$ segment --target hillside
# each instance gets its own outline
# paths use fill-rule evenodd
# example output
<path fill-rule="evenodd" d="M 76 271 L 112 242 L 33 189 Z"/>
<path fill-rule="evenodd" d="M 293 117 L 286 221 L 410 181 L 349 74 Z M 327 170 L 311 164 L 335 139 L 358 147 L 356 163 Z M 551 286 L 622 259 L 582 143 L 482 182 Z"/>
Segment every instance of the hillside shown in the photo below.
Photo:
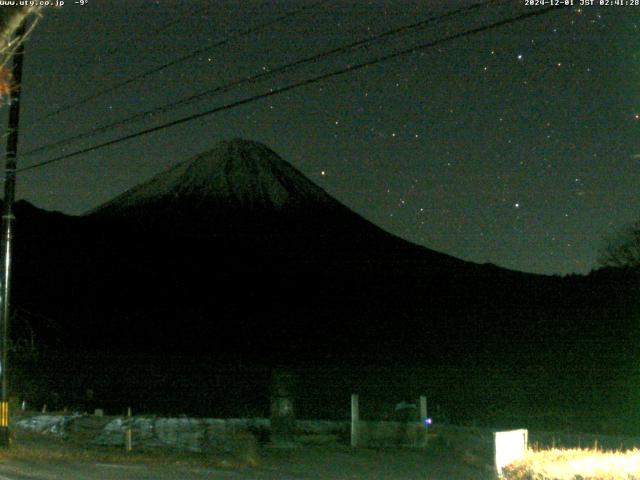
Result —
<path fill-rule="evenodd" d="M 17 206 L 17 218 L 14 304 L 53 320 L 59 327 L 55 343 L 49 330 L 39 338 L 66 352 L 112 355 L 175 355 L 179 357 L 226 359 L 263 365 L 444 365 L 514 369 L 539 365 L 545 369 L 561 366 L 588 372 L 634 360 L 629 347 L 636 337 L 633 281 L 618 272 L 599 272 L 586 277 L 546 277 L 469 263 L 410 243 L 379 229 L 338 202 L 262 144 L 234 139 L 180 164 L 79 218 L 45 212 L 23 202 Z"/>

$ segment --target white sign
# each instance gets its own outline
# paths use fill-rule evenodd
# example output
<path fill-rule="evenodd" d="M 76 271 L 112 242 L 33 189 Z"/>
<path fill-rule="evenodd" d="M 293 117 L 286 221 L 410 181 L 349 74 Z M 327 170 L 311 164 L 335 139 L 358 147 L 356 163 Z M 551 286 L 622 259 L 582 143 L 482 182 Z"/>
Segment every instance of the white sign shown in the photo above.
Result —
<path fill-rule="evenodd" d="M 510 431 L 494 432 L 495 456 L 495 465 L 497 474 L 501 476 L 503 467 L 511 463 L 524 457 L 527 449 L 528 439 L 528 431 L 524 429 Z"/>

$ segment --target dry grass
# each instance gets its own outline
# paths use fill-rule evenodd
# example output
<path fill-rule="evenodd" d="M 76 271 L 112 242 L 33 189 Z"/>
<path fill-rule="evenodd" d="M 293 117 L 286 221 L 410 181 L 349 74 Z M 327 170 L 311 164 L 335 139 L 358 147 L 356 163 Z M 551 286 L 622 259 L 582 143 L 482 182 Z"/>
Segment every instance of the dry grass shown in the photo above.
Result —
<path fill-rule="evenodd" d="M 625 452 L 606 452 L 595 449 L 552 449 L 548 450 L 529 450 L 525 458 L 508 466 L 503 471 L 504 479 L 533 480 L 640 480 L 640 450 L 636 449 Z"/>

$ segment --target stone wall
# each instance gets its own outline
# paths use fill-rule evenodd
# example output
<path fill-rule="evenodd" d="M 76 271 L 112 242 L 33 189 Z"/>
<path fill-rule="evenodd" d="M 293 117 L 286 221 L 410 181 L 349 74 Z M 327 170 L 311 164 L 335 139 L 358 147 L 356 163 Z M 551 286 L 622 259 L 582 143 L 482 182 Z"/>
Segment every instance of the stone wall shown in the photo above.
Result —
<path fill-rule="evenodd" d="M 148 448 L 165 447 L 189 451 L 228 451 L 233 449 L 239 438 L 249 435 L 262 443 L 269 443 L 271 431 L 270 419 L 265 418 L 227 419 L 177 417 L 172 418 L 151 416 L 114 417 L 74 414 L 60 415 L 33 414 L 14 418 L 13 429 L 80 439 L 90 444 L 124 448 L 127 431 L 131 429 L 134 448 Z M 420 444 L 420 425 L 412 423 L 361 421 L 360 426 L 360 438 L 362 446 L 396 445 L 415 446 Z M 295 424 L 293 443 L 301 445 L 314 444 L 349 443 L 350 425 L 349 421 L 298 420 Z"/>

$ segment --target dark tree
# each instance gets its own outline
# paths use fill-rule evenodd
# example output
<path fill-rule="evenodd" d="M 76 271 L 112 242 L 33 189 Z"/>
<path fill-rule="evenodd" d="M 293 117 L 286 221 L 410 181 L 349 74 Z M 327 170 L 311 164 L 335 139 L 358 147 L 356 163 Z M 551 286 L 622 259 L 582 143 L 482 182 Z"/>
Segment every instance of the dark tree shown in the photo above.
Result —
<path fill-rule="evenodd" d="M 601 266 L 606 267 L 624 267 L 631 268 L 640 266 L 640 219 L 627 226 L 611 237 L 607 240 L 605 246 L 600 250 L 598 261 Z"/>

